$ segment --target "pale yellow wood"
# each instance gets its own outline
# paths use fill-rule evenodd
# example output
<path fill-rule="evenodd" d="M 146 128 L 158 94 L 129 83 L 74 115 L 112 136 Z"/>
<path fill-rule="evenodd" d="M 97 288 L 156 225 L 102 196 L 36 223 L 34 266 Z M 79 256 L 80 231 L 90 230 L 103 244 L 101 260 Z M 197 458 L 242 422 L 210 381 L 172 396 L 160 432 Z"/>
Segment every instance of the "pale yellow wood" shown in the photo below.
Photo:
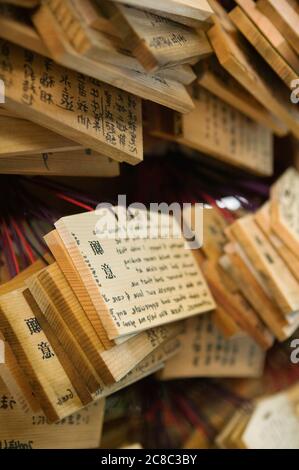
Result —
<path fill-rule="evenodd" d="M 122 68 L 89 59 L 79 55 L 67 40 L 60 26 L 47 5 L 43 5 L 33 17 L 34 24 L 46 43 L 55 61 L 68 67 L 76 70 L 129 92 L 134 94 L 142 98 L 154 101 L 160 104 L 177 110 L 184 113 L 190 111 L 194 107 L 191 99 L 185 87 L 180 83 L 165 78 L 136 71 Z"/>
<path fill-rule="evenodd" d="M 120 172 L 119 163 L 101 155 L 89 149 L 81 149 L 83 150 L 57 152 L 53 153 L 44 153 L 33 155 L 5 156 L 7 157 L 0 156 L 0 174 L 15 174 L 59 176 L 74 176 L 103 177 L 107 178 L 119 176 Z"/>
<path fill-rule="evenodd" d="M 76 3 L 71 0 L 48 0 L 46 4 L 59 25 L 68 41 L 78 54 L 85 56 L 95 61 L 98 61 L 134 70 L 139 69 L 139 63 L 133 56 L 130 50 L 124 46 L 121 39 L 89 28 L 84 21 L 84 19 L 76 8 Z"/>
<path fill-rule="evenodd" d="M 73 3 L 80 16 L 82 16 L 86 25 L 94 29 L 107 34 L 120 38 L 120 33 L 116 27 L 113 24 L 103 13 L 102 6 L 102 2 L 98 2 L 91 0 L 73 0 Z"/>
<path fill-rule="evenodd" d="M 297 449 L 299 445 L 299 425 L 298 408 L 299 390 L 298 383 L 279 393 L 274 394 L 263 397 L 255 403 L 255 407 L 251 415 L 248 423 L 243 433 L 242 440 L 244 447 L 251 449 Z"/>
<path fill-rule="evenodd" d="M 237 4 L 241 7 L 258 28 L 260 31 L 293 69 L 299 75 L 299 59 L 294 51 L 287 41 L 285 37 L 275 26 L 268 17 L 261 12 L 256 6 L 255 2 L 252 0 L 236 0 Z"/>
<path fill-rule="evenodd" d="M 165 0 L 158 2 L 158 4 L 156 0 L 115 0 L 116 2 L 131 5 L 138 7 L 151 9 L 167 13 L 174 14 L 178 16 L 182 16 L 186 18 L 190 18 L 191 20 L 206 21 L 210 19 L 213 13 L 213 11 L 209 4 L 208 0 Z"/>
<path fill-rule="evenodd" d="M 93 395 L 95 400 L 108 396 L 146 377 L 149 375 L 161 370 L 164 366 L 166 362 L 180 351 L 181 344 L 179 338 L 175 338 L 164 342 L 143 360 L 121 380 L 113 384 L 106 386 Z"/>
<path fill-rule="evenodd" d="M 179 333 L 180 325 L 175 324 L 152 329 L 135 336 L 124 343 L 116 346 L 108 351 L 104 351 L 104 348 L 91 324 L 57 265 L 56 262 L 33 277 L 28 279 L 26 283 L 44 315 L 47 319 L 62 345 L 78 370 L 87 381 L 93 369 L 105 383 L 112 383 L 121 379 L 142 360 L 162 343 Z"/>
<path fill-rule="evenodd" d="M 65 247 L 61 238 L 55 229 L 44 237 L 45 242 L 52 253 L 56 261 L 78 299 L 85 313 L 93 326 L 105 349 L 109 349 L 115 345 L 114 341 L 109 339 L 103 325 L 102 321 L 97 312 L 95 307 L 92 302 L 90 295 L 82 280 L 78 271 L 71 257 Z"/>
<path fill-rule="evenodd" d="M 81 145 L 34 123 L 23 119 L 1 116 L 0 119 L 0 137 L 1 143 L 0 154 L 0 158 L 4 157 L 23 155 L 29 155 L 41 153 L 55 152 L 74 151 L 81 149 Z"/>
<path fill-rule="evenodd" d="M 148 8 L 145 9 L 154 14 L 165 18 L 180 24 L 199 30 L 207 30 L 211 27 L 212 21 L 211 17 L 206 20 L 200 20 L 200 21 L 195 18 L 188 18 L 188 17 L 172 13 L 159 10 L 157 5 L 157 9 L 151 9 L 153 8 L 147 9 Z"/>
<path fill-rule="evenodd" d="M 129 339 L 125 342 L 107 351 L 101 352 L 101 357 L 106 367 L 109 371 L 109 375 L 103 370 L 103 376 L 107 382 L 118 382 L 124 377 L 139 363 L 147 356 L 157 349 L 162 344 L 166 344 L 172 337 L 176 337 L 181 332 L 182 328 L 181 322 L 168 325 L 165 325 L 142 332 Z"/>
<path fill-rule="evenodd" d="M 276 50 L 265 36 L 259 30 L 251 19 L 240 7 L 236 7 L 228 14 L 238 29 L 246 38 L 274 71 L 283 81 L 288 88 L 292 90 L 292 82 L 297 78 L 297 74 Z"/>
<path fill-rule="evenodd" d="M 34 396 L 27 379 L 20 367 L 11 348 L 0 330 L 0 340 L 4 342 L 4 362 L 0 364 L 0 377 L 5 384 L 5 385 L 18 401 L 21 409 L 23 413 L 36 412 L 41 408 L 39 404 Z"/>
<path fill-rule="evenodd" d="M 56 424 L 50 424 L 44 414 L 40 412 L 24 414 L 18 397 L 13 394 L 10 398 L 12 401 L 12 408 L 4 409 L 0 409 L 0 449 L 12 448 L 19 449 L 25 448 L 32 449 L 77 449 L 97 448 L 100 444 L 104 414 L 105 400 L 100 400 L 93 404 L 68 417 L 63 421 Z M 0 385 L 0 396 L 10 393 L 1 383 Z"/>
<path fill-rule="evenodd" d="M 263 321 L 279 341 L 283 341 L 292 335 L 297 327 L 297 325 L 290 326 L 281 312 L 274 302 L 267 295 L 253 273 L 253 267 L 248 265 L 248 260 L 244 262 L 244 253 L 239 246 L 234 243 L 226 247 L 226 255 L 229 259 L 230 263 L 228 267 L 229 273 L 240 290 L 249 303 L 253 306 Z"/>
<path fill-rule="evenodd" d="M 288 88 L 281 85 L 281 82 L 271 70 L 265 70 L 244 42 L 234 33 L 230 33 L 226 31 L 219 21 L 209 30 L 208 34 L 218 59 L 222 66 L 264 106 L 280 120 L 284 129 L 288 129 L 294 133 L 298 138 L 299 134 L 299 117 L 298 110 L 293 105 L 290 100 L 290 94 Z"/>
<path fill-rule="evenodd" d="M 255 219 L 261 229 L 265 234 L 281 257 L 285 262 L 295 278 L 296 278 L 299 283 L 299 259 L 281 239 L 274 233 L 272 229 L 271 224 L 270 203 L 266 203 L 259 209 L 255 215 Z"/>
<path fill-rule="evenodd" d="M 76 391 L 81 401 L 84 405 L 92 401 L 93 395 L 100 385 L 102 381 L 98 380 L 95 386 L 87 370 L 82 375 L 78 369 L 78 364 L 73 365 L 76 357 L 74 353 L 74 357 L 68 353 L 67 349 L 56 333 L 55 327 L 53 328 L 43 313 L 29 289 L 24 290 L 24 296 L 33 314 L 37 320 L 41 328 L 58 358 L 63 368 L 65 373 Z M 78 360 L 79 364 L 82 364 L 82 360 Z M 95 390 L 92 394 L 91 390 Z"/>
<path fill-rule="evenodd" d="M 42 314 L 46 319 L 66 353 L 72 361 L 82 379 L 91 393 L 96 391 L 101 386 L 102 382 L 100 375 L 101 365 L 98 358 L 102 345 L 97 337 L 79 305 L 73 297 L 72 293 L 57 265 L 54 263 L 41 272 L 26 280 L 26 284 L 35 300 Z M 56 283 L 60 283 L 58 288 Z"/>
<path fill-rule="evenodd" d="M 0 326 L 14 353 L 21 367 L 27 375 L 30 385 L 43 410 L 47 417 L 52 422 L 61 419 L 75 412 L 83 406 L 83 405 L 57 357 L 54 353 L 53 349 L 43 331 L 38 328 L 36 333 L 31 334 L 29 327 L 27 325 L 26 320 L 34 319 L 35 317 L 24 296 L 24 289 L 19 289 L 7 294 L 0 296 Z"/>
<path fill-rule="evenodd" d="M 299 53 L 299 14 L 289 4 L 287 0 L 258 0 L 257 6 L 275 25 L 286 38 L 295 50 L 298 55 Z"/>
<path fill-rule="evenodd" d="M 197 61 L 212 54 L 212 49 L 204 32 L 202 31 L 197 32 L 170 20 L 141 9 L 132 7 L 125 5 L 119 5 L 108 2 L 107 4 L 111 19 L 116 28 L 120 31 L 124 45 L 128 47 L 147 71 L 154 71 L 166 67 L 174 66 L 177 64 L 184 64 L 194 60 Z"/>
<path fill-rule="evenodd" d="M 138 98 L 105 84 L 98 82 L 60 66 L 40 56 L 30 52 L 25 53 L 22 48 L 7 43 L 6 47 L 9 52 L 9 60 L 12 68 L 7 69 L 0 74 L 6 85 L 5 96 L 6 100 L 5 107 L 34 122 L 97 151 L 106 156 L 122 161 L 126 161 L 136 164 L 143 159 L 141 103 Z M 27 89 L 24 84 L 24 76 L 28 84 Z M 0 56 L 4 61 L 4 50 Z M 40 90 L 36 87 L 40 81 Z M 115 125 L 121 121 L 122 125 Z"/>
<path fill-rule="evenodd" d="M 78 16 L 84 20 L 85 28 L 89 26 L 109 36 L 114 36 L 120 39 L 120 31 L 116 29 L 110 21 L 101 14 L 102 2 L 100 6 L 89 0 L 72 0 L 73 8 L 77 9 Z M 155 74 L 158 77 L 162 79 L 170 80 L 187 85 L 195 80 L 195 76 L 191 68 L 186 65 L 178 65 L 175 67 L 162 69 Z M 122 65 L 126 68 L 130 68 L 135 71 L 144 72 L 138 61 L 129 58 L 130 53 L 127 49 L 124 57 L 118 57 L 118 60 L 122 59 Z M 106 52 L 103 57 L 104 61 L 116 66 L 116 59 Z M 99 61 L 100 56 L 98 52 L 95 56 L 95 60 Z M 90 42 L 97 37 L 93 37 L 91 32 Z M 107 45 L 107 38 L 104 37 L 104 41 Z M 122 47 L 120 51 L 123 55 L 124 52 Z M 102 45 L 97 40 L 98 46 Z M 64 19 L 63 24 L 66 23 Z"/>
<path fill-rule="evenodd" d="M 244 334 L 240 334 L 234 338 L 228 339 L 224 338 L 221 333 L 215 326 L 209 315 L 202 317 L 197 317 L 187 320 L 185 332 L 179 337 L 182 344 L 181 350 L 172 360 L 168 361 L 161 374 L 163 379 L 172 379 L 196 377 L 257 377 L 261 376 L 264 364 L 265 354 L 259 346 L 248 336 Z"/>
<path fill-rule="evenodd" d="M 220 99 L 250 118 L 252 120 L 266 127 L 277 135 L 281 136 L 285 135 L 285 130 L 282 130 L 280 123 L 274 116 L 243 87 L 220 65 L 215 56 L 210 60 L 199 63 L 196 69 L 198 82 L 200 86 L 201 86 L 211 93 L 215 95 Z"/>
<path fill-rule="evenodd" d="M 227 311 L 218 305 L 215 311 L 212 315 L 213 315 L 213 322 L 215 325 L 220 331 L 224 336 L 225 338 L 229 338 L 234 336 L 241 332 L 239 325 L 233 320 L 233 318 L 226 312 Z"/>
<path fill-rule="evenodd" d="M 202 249 L 206 256 L 210 259 L 217 260 L 223 252 L 225 244 L 227 243 L 227 239 L 225 234 L 225 230 L 227 223 L 224 217 L 221 213 L 221 211 L 216 208 L 211 208 L 209 209 L 204 209 L 203 214 L 203 242 Z"/>
<path fill-rule="evenodd" d="M 257 313 L 249 303 L 238 290 L 237 286 L 233 282 L 231 285 L 231 278 L 225 279 L 226 275 L 225 271 L 218 266 L 214 262 L 208 261 L 204 267 L 204 273 L 211 288 L 213 294 L 217 303 L 232 317 L 234 322 L 245 332 L 255 340 L 263 349 L 267 349 L 273 345 L 273 336 L 261 320 Z"/>
<path fill-rule="evenodd" d="M 271 226 L 279 238 L 281 238 L 286 245 L 294 254 L 299 259 L 299 201 L 298 197 L 299 191 L 299 172 L 290 166 L 274 184 L 271 189 L 270 209 L 271 215 Z"/>
<path fill-rule="evenodd" d="M 194 99 L 195 109 L 187 115 L 181 115 L 177 114 L 170 116 L 165 110 L 161 110 L 161 126 L 157 118 L 152 124 L 159 127 L 151 131 L 152 134 L 167 140 L 174 141 L 225 162 L 259 175 L 271 175 L 273 171 L 273 144 L 271 131 L 255 122 L 250 120 L 237 110 L 203 88 L 198 88 Z"/>
<path fill-rule="evenodd" d="M 107 209 L 101 208 L 95 212 L 90 212 L 60 219 L 55 226 L 76 266 L 107 332 L 109 338 L 114 338 L 178 320 L 214 309 L 214 303 L 191 249 L 185 249 L 185 244 L 181 234 L 181 229 L 175 219 L 163 214 L 159 217 L 165 227 L 173 226 L 176 236 L 169 233 L 167 237 L 144 238 L 144 234 L 138 230 L 128 239 L 118 238 L 117 232 L 108 236 L 107 228 L 101 224 L 107 216 Z M 113 208 L 119 212 L 119 217 L 127 217 L 126 209 L 119 206 Z M 147 212 L 140 209 L 137 216 L 146 221 Z M 157 221 L 152 221 L 151 230 L 157 227 Z M 143 225 L 143 229 L 149 230 L 149 226 Z M 179 269 L 182 273 L 177 277 Z"/>
<path fill-rule="evenodd" d="M 16 289 L 22 288 L 26 279 L 32 275 L 38 272 L 49 264 L 53 263 L 54 261 L 53 257 L 48 252 L 43 255 L 44 260 L 40 258 L 22 271 L 16 276 L 4 284 L 0 285 L 0 296 L 10 292 Z"/>
<path fill-rule="evenodd" d="M 294 312 L 299 312 L 299 284 L 293 276 L 284 262 L 274 249 L 269 241 L 254 221 L 253 216 L 247 216 L 238 220 L 231 226 L 231 230 L 234 236 L 235 236 L 252 263 L 260 273 L 274 300 L 280 308 L 284 315 L 289 316 Z"/>

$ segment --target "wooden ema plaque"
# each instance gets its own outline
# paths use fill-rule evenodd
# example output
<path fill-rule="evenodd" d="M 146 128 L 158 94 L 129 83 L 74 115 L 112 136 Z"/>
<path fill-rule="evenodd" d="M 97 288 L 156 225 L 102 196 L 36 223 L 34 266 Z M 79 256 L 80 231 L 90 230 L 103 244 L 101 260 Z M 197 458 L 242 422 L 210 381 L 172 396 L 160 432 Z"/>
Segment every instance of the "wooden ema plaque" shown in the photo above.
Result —
<path fill-rule="evenodd" d="M 107 2 L 107 9 L 111 19 L 116 28 L 120 31 L 124 44 L 128 46 L 134 55 L 147 71 L 152 71 L 180 64 L 194 63 L 212 54 L 212 50 L 204 31 L 196 31 L 172 21 L 147 11 L 125 5 L 117 5 Z"/>
<path fill-rule="evenodd" d="M 148 231 L 150 226 L 146 211 L 139 210 L 131 220 L 125 209 L 118 206 L 117 210 L 125 220 L 131 221 L 130 227 L 136 231 L 131 239 L 119 238 L 118 229 L 123 226 L 116 227 L 116 232 L 111 235 L 101 224 L 108 213 L 105 209 L 76 216 L 62 218 L 55 225 L 60 236 L 75 265 L 106 330 L 108 337 L 112 339 L 185 318 L 189 316 L 209 311 L 214 308 L 214 303 L 191 249 L 186 249 L 179 225 L 174 219 L 161 215 L 160 220 L 168 230 L 170 222 L 177 236 L 144 238 L 142 230 Z M 152 227 L 157 223 L 154 219 Z"/>
<path fill-rule="evenodd" d="M 273 299 L 277 304 L 285 316 L 290 317 L 298 313 L 299 307 L 299 298 L 298 283 L 289 270 L 287 266 L 272 246 L 269 241 L 257 225 L 252 216 L 247 216 L 236 221 L 230 228 L 233 235 L 246 253 L 251 262 L 256 268 L 260 274 L 262 281 L 265 285 Z"/>
<path fill-rule="evenodd" d="M 272 134 L 267 128 L 249 119 L 243 114 L 203 88 L 198 87 L 195 92 L 195 109 L 187 115 L 174 114 L 170 116 L 166 109 L 157 110 L 158 116 L 157 121 L 153 124 L 154 128 L 150 130 L 153 135 L 167 140 L 173 141 L 204 153 L 224 162 L 259 175 L 271 175 L 273 170 L 273 147 Z"/>
<path fill-rule="evenodd" d="M 210 23 L 213 12 L 212 8 L 207 0 L 168 0 L 158 3 L 154 0 L 116 0 L 117 3 L 125 4 L 137 7 L 153 10 L 162 14 L 173 15 L 180 21 L 190 26 L 198 26 L 201 22 Z"/>
<path fill-rule="evenodd" d="M 261 32 L 255 24 L 251 17 L 243 11 L 240 7 L 237 7 L 231 11 L 229 15 L 232 20 L 238 29 L 247 39 L 251 44 L 264 59 L 278 76 L 280 77 L 288 88 L 292 90 L 292 83 L 298 76 L 295 71 L 284 59 L 277 50 L 273 47 L 271 43 Z"/>
<path fill-rule="evenodd" d="M 218 19 L 216 24 L 209 30 L 208 34 L 220 64 L 250 93 L 275 116 L 285 133 L 289 130 L 296 136 L 299 137 L 299 114 L 297 109 L 289 100 L 290 93 L 287 87 L 282 86 L 281 81 L 270 68 L 266 68 L 264 63 L 255 51 L 251 50 L 243 39 L 237 32 L 228 31 Z"/>
<path fill-rule="evenodd" d="M 184 85 L 176 81 L 172 71 L 171 78 L 167 78 L 164 71 L 162 76 L 158 75 L 148 74 L 139 70 L 132 70 L 93 60 L 78 53 L 69 41 L 62 28 L 47 4 L 43 4 L 33 17 L 34 24 L 50 51 L 55 61 L 65 66 L 115 86 L 144 99 L 154 101 L 162 105 L 184 113 L 189 112 L 194 106 L 191 98 Z"/>
<path fill-rule="evenodd" d="M 225 339 L 214 324 L 210 315 L 187 319 L 185 331 L 180 337 L 182 345 L 180 352 L 171 360 L 167 362 L 166 367 L 162 370 L 161 375 L 163 379 L 168 379 L 198 377 L 259 377 L 263 369 L 265 354 L 255 341 L 245 334 L 238 334 L 235 338 Z"/>
<path fill-rule="evenodd" d="M 299 173 L 293 168 L 289 168 L 277 181 L 273 186 L 271 190 L 270 208 L 271 226 L 274 231 L 277 235 L 294 254 L 295 256 L 299 257 L 298 251 L 299 247 L 299 212 L 298 208 L 299 202 L 298 198 L 299 190 Z"/>
<path fill-rule="evenodd" d="M 24 413 L 18 397 L 0 381 L 0 400 L 2 404 L 0 407 L 0 449 L 52 449 L 67 448 L 71 449 L 90 448 L 97 448 L 100 444 L 104 414 L 105 400 L 100 400 L 71 415 L 59 422 L 54 424 L 50 424 L 45 415 L 41 412 L 34 412 Z"/>
<path fill-rule="evenodd" d="M 201 62 L 196 66 L 196 70 L 198 79 L 198 84 L 209 92 L 215 95 L 221 100 L 239 111 L 246 116 L 272 131 L 274 133 L 279 136 L 284 135 L 286 131 L 282 131 L 281 127 L 274 116 L 259 102 L 236 80 L 220 65 L 216 57 L 214 55 L 211 59 Z"/>
<path fill-rule="evenodd" d="M 51 60 L 20 48 L 4 41 L 0 41 L 1 68 L 0 77 L 5 82 L 6 108 L 19 114 L 70 139 L 78 142 L 116 160 L 137 163 L 142 160 L 142 137 L 141 104 L 140 99 L 79 73 L 68 70 L 56 64 Z"/>

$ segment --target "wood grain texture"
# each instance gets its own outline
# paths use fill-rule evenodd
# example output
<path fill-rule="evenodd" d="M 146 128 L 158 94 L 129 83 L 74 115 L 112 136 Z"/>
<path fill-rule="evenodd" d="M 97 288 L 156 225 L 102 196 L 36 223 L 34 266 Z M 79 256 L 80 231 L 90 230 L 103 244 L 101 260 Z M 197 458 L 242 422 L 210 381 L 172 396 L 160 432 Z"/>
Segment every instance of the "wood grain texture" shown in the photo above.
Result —
<path fill-rule="evenodd" d="M 292 90 L 292 83 L 297 77 L 297 73 L 293 69 L 276 50 L 271 43 L 259 30 L 254 23 L 240 7 L 236 7 L 231 11 L 229 15 L 232 20 L 239 30 L 247 39 L 273 70 L 283 81 L 288 88 Z"/>
<path fill-rule="evenodd" d="M 36 123 L 95 150 L 104 155 L 121 161 L 125 160 L 135 164 L 143 159 L 142 140 L 141 103 L 139 99 L 108 85 L 95 81 L 90 78 L 68 70 L 41 56 L 26 51 L 19 47 L 6 43 L 5 48 L 0 51 L 3 61 L 7 50 L 11 67 L 2 72 L 1 76 L 6 84 L 6 108 Z M 28 82 L 28 86 L 24 88 L 24 76 Z M 37 92 L 37 82 L 41 83 L 40 88 Z M 116 123 L 121 121 L 122 125 L 117 128 Z M 129 124 L 129 114 L 131 120 L 135 125 Z"/>
<path fill-rule="evenodd" d="M 265 70 L 264 64 L 261 64 L 258 56 L 253 54 L 254 51 L 250 51 L 246 45 L 236 34 L 227 32 L 219 21 L 209 30 L 208 34 L 218 59 L 222 66 L 250 93 L 264 106 L 280 120 L 285 128 L 291 130 L 298 138 L 299 134 L 299 115 L 296 108 L 291 103 L 289 97 L 289 90 L 285 87 L 281 86 L 281 80 L 270 70 Z"/>
<path fill-rule="evenodd" d="M 193 109 L 193 103 L 186 89 L 183 85 L 172 80 L 157 76 L 118 67 L 100 62 L 96 62 L 90 59 L 79 55 L 68 41 L 48 6 L 44 4 L 33 17 L 34 24 L 46 43 L 55 61 L 71 69 L 79 70 L 83 73 L 134 94 L 144 99 L 152 100 L 164 106 L 172 108 L 184 113 Z"/>

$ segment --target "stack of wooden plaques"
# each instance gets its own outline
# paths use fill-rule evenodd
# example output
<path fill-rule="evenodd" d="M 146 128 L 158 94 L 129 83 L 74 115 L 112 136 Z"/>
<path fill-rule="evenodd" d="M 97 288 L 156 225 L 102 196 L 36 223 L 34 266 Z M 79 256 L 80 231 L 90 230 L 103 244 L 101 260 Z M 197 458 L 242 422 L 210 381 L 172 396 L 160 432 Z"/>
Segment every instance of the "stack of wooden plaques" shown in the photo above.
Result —
<path fill-rule="evenodd" d="M 213 11 L 206 0 L 198 2 L 170 1 L 169 8 L 174 14 L 176 20 L 158 14 L 147 8 L 147 2 L 138 2 L 134 5 L 128 6 L 119 2 L 83 0 L 44 1 L 39 9 L 28 15 L 36 28 L 24 21 L 17 8 L 5 6 L 0 24 L 4 26 L 1 37 L 52 58 L 58 63 L 76 71 L 112 85 L 145 99 L 151 100 L 182 112 L 190 111 L 193 107 L 192 101 L 185 87 L 197 78 L 190 67 L 203 58 L 212 54 L 212 49 L 204 31 L 211 22 Z"/>
<path fill-rule="evenodd" d="M 207 32 L 215 55 L 198 63 L 195 69 L 198 76 L 197 85 L 193 91 L 195 109 L 186 115 L 175 114 L 161 108 L 153 108 L 159 117 L 154 123 L 150 123 L 150 131 L 152 135 L 178 143 L 255 174 L 267 176 L 273 174 L 273 153 L 272 142 L 273 134 L 281 137 L 291 133 L 298 139 L 299 135 L 299 115 L 297 107 L 299 60 L 296 38 L 299 22 L 298 10 L 290 2 L 260 1 L 256 3 L 252 0 L 236 0 L 234 8 L 228 13 L 221 7 L 220 2 L 209 0 L 215 12 L 213 25 Z"/>
<path fill-rule="evenodd" d="M 137 2 L 127 6 L 120 2 L 85 0 L 53 1 L 34 1 L 0 1 L 0 78 L 5 84 L 5 102 L 1 114 L 1 136 L 5 136 L 5 144 L 0 156 L 0 173 L 13 173 L 79 176 L 117 176 L 119 172 L 118 162 L 139 163 L 143 158 L 141 98 L 150 100 L 184 113 L 190 111 L 194 106 L 186 87 L 196 79 L 192 66 L 213 52 L 205 31 L 212 21 L 213 10 L 206 0 L 198 2 L 170 1 L 162 15 L 152 9 L 152 3 Z"/>
<path fill-rule="evenodd" d="M 198 257 L 199 261 L 217 304 L 216 310 L 208 316 L 188 320 L 181 335 L 181 349 L 174 361 L 170 360 L 160 376 L 164 379 L 191 377 L 239 377 L 257 376 L 263 372 L 264 350 L 270 349 L 275 339 L 281 342 L 291 337 L 299 327 L 299 228 L 298 209 L 299 173 L 293 168 L 289 168 L 272 187 L 270 200 L 254 213 L 239 217 L 231 223 L 226 220 L 219 208 L 205 209 L 203 223 L 203 244 Z"/>
<path fill-rule="evenodd" d="M 218 436 L 216 440 L 218 446 L 222 448 L 259 449 L 298 449 L 299 443 L 298 437 L 299 425 L 298 409 L 299 391 L 299 386 L 295 385 L 285 391 L 259 399 L 252 409 L 244 407 L 235 412 L 231 419 Z"/>
<path fill-rule="evenodd" d="M 225 254 L 220 257 L 219 261 L 222 271 L 226 273 L 232 282 L 237 296 L 242 294 L 254 311 L 254 317 L 259 320 L 260 324 L 269 331 L 280 341 L 287 339 L 297 330 L 299 322 L 298 231 L 298 202 L 299 174 L 294 168 L 289 168 L 272 187 L 270 200 L 261 207 L 255 214 L 247 215 L 238 219 L 225 230 L 229 241 L 224 247 Z M 217 285 L 214 294 L 217 300 Z M 236 316 L 235 321 L 242 320 Z"/>
<path fill-rule="evenodd" d="M 43 150 L 39 145 L 31 150 L 26 143 L 26 123 L 17 143 L 18 152 L 13 160 L 4 152 L 0 168 L 4 172 L 19 172 L 96 176 L 114 175 L 117 170 L 107 166 L 104 156 L 120 162 L 138 164 L 143 158 L 142 134 L 143 124 L 152 136 L 189 147 L 214 159 L 261 176 L 273 175 L 273 134 L 282 137 L 290 133 L 299 139 L 299 113 L 290 95 L 295 94 L 299 67 L 297 27 L 299 16 L 294 3 L 285 0 L 279 9 L 276 1 L 237 0 L 229 13 L 215 0 L 116 1 L 108 0 L 46 0 L 42 2 L 0 2 L 0 35 L 3 39 L 0 45 L 1 68 L 0 77 L 6 84 L 5 110 L 44 127 L 60 136 L 52 149 L 50 134 Z M 143 121 L 141 111 L 141 100 L 145 100 L 148 111 Z M 92 149 L 89 159 L 84 149 Z M 72 158 L 75 165 L 68 164 Z"/>
<path fill-rule="evenodd" d="M 0 367 L 0 376 L 10 393 L 32 412 L 40 410 L 48 423 L 60 421 L 87 405 L 108 395 L 160 369 L 166 360 L 178 352 L 180 344 L 178 337 L 186 318 L 213 310 L 215 305 L 192 249 L 186 249 L 184 237 L 153 238 L 140 236 L 140 217 L 147 221 L 147 211 L 137 213 L 135 218 L 123 209 L 114 207 L 119 211 L 119 222 L 124 215 L 130 223 L 137 223 L 137 231 L 134 238 L 123 238 L 118 231 L 111 236 L 111 227 L 106 225 L 107 209 L 64 217 L 55 224 L 56 228 L 44 238 L 54 257 L 48 259 L 48 267 L 42 267 L 41 262 L 37 262 L 10 281 L 0 286 L 0 325 L 1 333 L 9 359 Z M 24 436 L 21 428 L 16 442 L 24 442 Z M 6 443 L 11 434 L 8 428 L 2 437 Z M 162 225 L 170 222 L 169 216 L 162 215 Z M 23 423 L 29 434 L 34 431 Z M 180 225 L 171 219 L 178 229 Z"/>

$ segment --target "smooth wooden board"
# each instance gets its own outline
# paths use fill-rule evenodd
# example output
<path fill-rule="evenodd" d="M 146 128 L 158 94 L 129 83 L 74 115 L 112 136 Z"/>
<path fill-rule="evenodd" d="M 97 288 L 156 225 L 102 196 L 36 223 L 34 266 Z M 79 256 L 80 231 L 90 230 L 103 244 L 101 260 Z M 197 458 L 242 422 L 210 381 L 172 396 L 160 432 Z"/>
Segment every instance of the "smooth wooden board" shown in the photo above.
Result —
<path fill-rule="evenodd" d="M 179 337 L 182 344 L 180 352 L 172 360 L 168 361 L 161 374 L 163 379 L 171 379 L 197 377 L 258 377 L 262 374 L 264 363 L 265 354 L 259 346 L 248 336 L 240 334 L 234 338 L 228 339 L 224 338 L 220 331 L 215 326 L 209 314 L 202 317 L 197 317 L 187 320 L 185 332 Z"/>
<path fill-rule="evenodd" d="M 163 343 L 144 359 L 120 381 L 110 385 L 106 386 L 101 390 L 94 394 L 94 399 L 96 400 L 100 398 L 106 397 L 148 376 L 162 369 L 167 361 L 179 352 L 181 345 L 179 338 L 174 338 Z"/>
<path fill-rule="evenodd" d="M 32 413 L 24 414 L 21 404 L 17 397 L 5 388 L 4 384 L 0 384 L 0 396 L 8 395 L 12 406 L 6 409 L 0 408 L 0 449 L 78 449 L 97 448 L 100 444 L 104 414 L 105 400 L 100 400 L 95 403 L 88 406 L 76 413 L 71 415 L 59 423 L 53 424 L 48 423 L 47 419 L 43 413 Z"/>
<path fill-rule="evenodd" d="M 30 278 L 26 282 L 45 317 L 46 317 L 68 355 L 72 360 L 79 373 L 88 380 L 88 371 L 96 371 L 95 377 L 99 376 L 106 384 L 112 383 L 121 379 L 143 359 L 162 343 L 179 333 L 180 329 L 179 325 L 164 326 L 149 330 L 133 337 L 124 343 L 104 352 L 104 348 L 91 324 L 55 262 L 50 267 L 45 269 L 34 277 Z"/>
<path fill-rule="evenodd" d="M 99 31 L 116 37 L 120 37 L 120 33 L 117 29 L 107 17 L 103 13 L 102 8 L 102 2 L 99 2 L 91 0 L 73 0 L 73 3 L 80 16 L 82 16 L 86 25 L 94 29 Z"/>
<path fill-rule="evenodd" d="M 142 332 L 129 339 L 125 342 L 101 353 L 101 357 L 106 366 L 109 371 L 109 378 L 105 375 L 106 380 L 113 383 L 121 380 L 132 370 L 146 357 L 162 345 L 169 343 L 172 339 L 177 337 L 181 332 L 182 328 L 181 321 L 170 325 L 165 325 Z"/>
<path fill-rule="evenodd" d="M 127 241 L 118 237 L 117 232 L 107 237 L 105 226 L 101 226 L 99 215 L 108 216 L 105 208 L 97 211 L 60 219 L 55 226 L 76 266 L 107 332 L 109 338 L 114 338 L 185 318 L 189 316 L 205 312 L 214 308 L 214 303 L 199 267 L 190 249 L 185 249 L 185 244 L 180 234 L 180 228 L 175 220 L 169 220 L 169 216 L 161 214 L 161 220 L 163 224 L 173 223 L 176 231 L 176 236 L 145 238 L 141 235 L 140 228 L 149 230 L 148 222 L 138 228 Z M 126 209 L 118 206 L 119 216 L 127 218 Z M 141 210 L 136 215 L 145 221 L 147 216 L 145 211 Z M 157 222 L 152 219 L 151 231 Z"/>
<path fill-rule="evenodd" d="M 143 71 L 144 69 L 140 67 L 139 63 L 128 48 L 126 48 L 120 38 L 116 37 L 88 28 L 79 12 L 76 8 L 76 3 L 71 0 L 49 0 L 46 5 L 50 9 L 51 13 L 62 30 L 65 37 L 78 54 L 89 58 L 93 60 L 106 63 L 133 70 Z M 55 47 L 55 43 L 51 46 Z"/>

